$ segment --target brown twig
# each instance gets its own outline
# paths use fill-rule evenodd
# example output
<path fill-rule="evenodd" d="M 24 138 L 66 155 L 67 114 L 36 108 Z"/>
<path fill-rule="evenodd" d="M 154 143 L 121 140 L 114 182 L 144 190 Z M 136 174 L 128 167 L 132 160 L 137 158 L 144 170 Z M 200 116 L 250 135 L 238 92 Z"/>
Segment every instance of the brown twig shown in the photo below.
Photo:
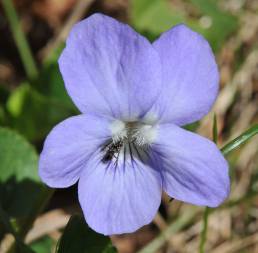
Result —
<path fill-rule="evenodd" d="M 34 224 L 32 229 L 30 230 L 25 239 L 26 244 L 27 243 L 31 243 L 31 242 L 44 236 L 45 235 L 50 234 L 64 227 L 67 223 L 71 215 L 62 209 L 57 209 L 46 213 L 37 218 L 37 219 Z"/>
<path fill-rule="evenodd" d="M 40 58 L 45 59 L 50 55 L 53 50 L 57 48 L 66 38 L 71 28 L 76 22 L 82 18 L 86 11 L 94 1 L 95 0 L 79 0 L 65 23 L 62 27 L 62 28 L 54 38 L 47 44 L 45 48 L 44 48 L 39 52 Z"/>
<path fill-rule="evenodd" d="M 239 238 L 239 239 L 229 242 L 228 241 L 220 245 L 215 249 L 209 252 L 212 253 L 229 253 L 238 252 L 242 249 L 246 248 L 258 243 L 258 233 L 256 233 L 252 235 L 244 238 L 244 239 Z"/>

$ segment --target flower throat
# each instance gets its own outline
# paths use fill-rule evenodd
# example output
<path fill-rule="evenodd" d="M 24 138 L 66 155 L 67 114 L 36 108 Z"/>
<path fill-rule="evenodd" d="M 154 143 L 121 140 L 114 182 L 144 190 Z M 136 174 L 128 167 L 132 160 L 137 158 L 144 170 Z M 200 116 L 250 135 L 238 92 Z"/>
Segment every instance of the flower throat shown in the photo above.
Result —
<path fill-rule="evenodd" d="M 116 165 L 120 159 L 125 163 L 128 158 L 134 163 L 136 158 L 142 161 L 146 159 L 148 147 L 152 142 L 156 134 L 156 131 L 153 125 L 137 121 L 128 122 L 118 121 L 114 121 L 111 125 L 112 139 L 107 142 L 102 148 L 103 156 L 101 160 L 104 164 L 112 161 L 114 157 Z"/>

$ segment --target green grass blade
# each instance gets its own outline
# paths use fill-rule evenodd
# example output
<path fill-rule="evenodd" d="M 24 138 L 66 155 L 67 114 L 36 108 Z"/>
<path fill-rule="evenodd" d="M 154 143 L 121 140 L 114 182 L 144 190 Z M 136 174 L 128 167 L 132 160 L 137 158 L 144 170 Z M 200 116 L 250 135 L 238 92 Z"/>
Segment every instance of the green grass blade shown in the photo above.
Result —
<path fill-rule="evenodd" d="M 239 146 L 247 141 L 255 135 L 258 134 L 258 124 L 256 124 L 239 136 L 227 144 L 222 148 L 221 147 L 221 152 L 225 155 L 226 155 L 235 149 L 239 147 Z"/>
<path fill-rule="evenodd" d="M 33 79 L 37 76 L 38 72 L 36 65 L 29 46 L 25 36 L 21 28 L 19 20 L 16 11 L 12 2 L 12 0 L 2 0 L 2 5 L 9 23 L 10 25 L 11 30 L 22 61 L 24 68 L 29 79 Z"/>
<path fill-rule="evenodd" d="M 218 132 L 217 123 L 217 119 L 216 114 L 214 114 L 213 121 L 213 139 L 214 143 L 217 143 L 218 137 Z"/>

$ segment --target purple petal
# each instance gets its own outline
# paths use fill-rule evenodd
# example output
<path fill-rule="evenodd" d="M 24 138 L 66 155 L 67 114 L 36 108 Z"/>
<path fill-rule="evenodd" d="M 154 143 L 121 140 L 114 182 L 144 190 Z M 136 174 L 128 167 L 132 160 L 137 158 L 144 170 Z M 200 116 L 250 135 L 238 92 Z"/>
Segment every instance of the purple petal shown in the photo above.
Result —
<path fill-rule="evenodd" d="M 161 116 L 163 122 L 168 122 L 180 125 L 184 125 L 196 121 L 200 119 L 209 112 L 216 98 L 218 92 L 219 74 L 213 53 L 207 41 L 202 36 L 186 27 L 185 25 L 178 25 L 161 35 L 161 37 L 155 41 L 153 45 L 159 53 L 162 62 L 164 87 L 156 108 Z"/>
<path fill-rule="evenodd" d="M 107 115 L 111 115 L 117 118 L 134 118 L 144 114 L 153 104 L 160 92 L 161 86 L 161 65 L 158 53 L 146 39 L 138 34 L 131 28 L 127 25 L 121 23 L 107 16 L 99 14 L 95 14 L 76 24 L 71 31 L 67 40 L 66 46 L 59 60 L 59 64 L 66 88 L 69 94 L 75 103 L 82 112 L 95 112 Z"/>
<path fill-rule="evenodd" d="M 126 164 L 119 163 L 116 168 L 113 162 L 107 163 L 100 162 L 99 154 L 97 154 L 87 165 L 88 169 L 84 171 L 79 181 L 79 200 L 87 222 L 91 228 L 100 233 L 107 235 L 127 233 L 133 232 L 143 226 L 151 222 L 155 215 L 159 207 L 161 200 L 161 182 L 160 173 L 153 169 L 149 166 L 138 161 L 126 161 Z"/>
<path fill-rule="evenodd" d="M 43 182 L 45 182 L 48 186 L 58 188 L 68 187 L 74 184 L 79 178 L 82 170 L 85 169 L 85 164 L 89 158 L 107 138 L 110 138 L 110 131 L 108 128 L 109 124 L 109 120 L 102 117 L 100 118 L 96 116 L 86 115 L 88 116 L 82 115 L 79 116 L 71 117 L 57 125 L 50 133 L 45 141 L 42 153 L 40 154 L 39 169 L 39 174 Z"/>
<path fill-rule="evenodd" d="M 215 207 L 222 203 L 229 193 L 230 185 L 227 162 L 215 144 L 209 140 L 198 135 L 171 124 L 165 124 L 160 126 L 159 131 L 159 136 L 156 142 L 153 146 L 154 151 L 159 158 L 156 163 L 161 168 L 164 182 L 163 188 L 171 197 L 179 200 L 197 205 Z"/>

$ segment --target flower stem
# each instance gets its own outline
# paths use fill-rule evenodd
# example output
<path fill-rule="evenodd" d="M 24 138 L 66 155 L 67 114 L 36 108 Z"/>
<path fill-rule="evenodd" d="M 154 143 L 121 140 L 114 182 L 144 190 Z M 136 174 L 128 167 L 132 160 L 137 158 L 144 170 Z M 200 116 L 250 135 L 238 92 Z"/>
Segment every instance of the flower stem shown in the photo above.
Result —
<path fill-rule="evenodd" d="M 207 239 L 208 221 L 210 210 L 210 208 L 208 207 L 206 207 L 203 216 L 203 228 L 202 228 L 200 244 L 199 249 L 199 253 L 203 253 L 206 251 L 204 251 L 206 239 Z M 213 140 L 217 145 L 218 136 L 217 119 L 216 114 L 214 114 L 213 121 L 213 130 L 212 128 L 213 134 Z"/>
<path fill-rule="evenodd" d="M 204 250 L 205 244 L 207 237 L 208 221 L 209 214 L 210 208 L 208 207 L 206 207 L 204 212 L 203 219 L 203 226 L 201 234 L 201 238 L 199 250 L 199 253 L 203 253 L 205 252 Z"/>
<path fill-rule="evenodd" d="M 225 155 L 229 153 L 239 146 L 244 143 L 252 137 L 257 134 L 258 134 L 258 125 L 256 124 L 238 137 L 233 140 L 224 146 L 221 150 L 224 156 Z M 200 242 L 199 253 L 204 253 L 204 249 L 207 236 L 208 219 L 210 211 L 210 208 L 206 207 L 204 212 L 203 219 L 203 228 L 201 234 L 201 238 Z M 213 140 L 216 144 L 218 138 L 217 125 L 216 115 L 214 115 L 213 126 Z"/>
<path fill-rule="evenodd" d="M 9 23 L 11 31 L 13 36 L 20 55 L 26 74 L 29 79 L 33 79 L 37 76 L 38 72 L 36 65 L 29 46 L 25 36 L 21 28 L 19 19 L 13 4 L 12 0 L 2 0 L 2 5 Z"/>

